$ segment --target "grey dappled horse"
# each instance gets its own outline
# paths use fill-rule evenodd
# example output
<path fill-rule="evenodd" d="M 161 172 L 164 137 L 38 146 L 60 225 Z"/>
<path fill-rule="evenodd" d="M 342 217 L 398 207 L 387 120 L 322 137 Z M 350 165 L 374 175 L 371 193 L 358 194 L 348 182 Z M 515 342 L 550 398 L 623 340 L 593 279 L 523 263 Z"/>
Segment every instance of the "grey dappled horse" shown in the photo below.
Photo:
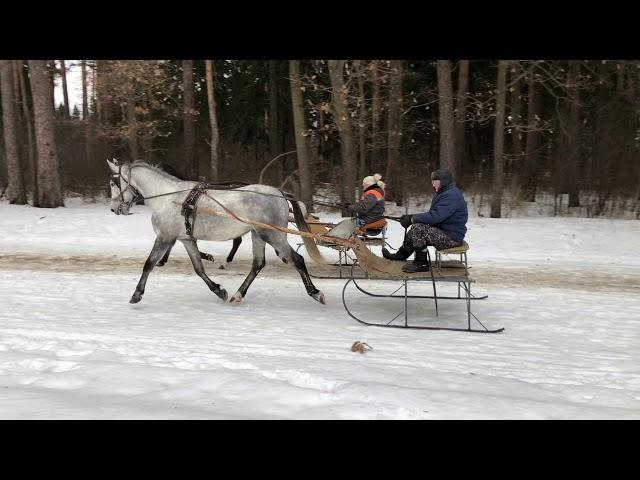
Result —
<path fill-rule="evenodd" d="M 317 301 L 324 303 L 324 294 L 314 286 L 307 271 L 303 258 L 292 249 L 287 240 L 287 234 L 276 230 L 254 226 L 229 217 L 229 212 L 238 217 L 278 227 L 286 227 L 289 219 L 289 201 L 281 191 L 274 187 L 256 184 L 231 190 L 210 190 L 199 198 L 197 206 L 218 212 L 225 217 L 202 212 L 198 214 L 191 237 L 186 234 L 184 218 L 181 213 L 182 203 L 198 182 L 181 180 L 141 160 L 129 163 L 106 160 L 112 173 L 112 180 L 119 188 L 112 188 L 111 209 L 116 214 L 126 213 L 136 197 L 141 196 L 152 211 L 152 225 L 156 235 L 155 244 L 144 266 L 143 271 L 130 303 L 137 303 L 142 299 L 149 274 L 166 252 L 178 239 L 182 242 L 192 262 L 195 271 L 215 294 L 223 300 L 227 300 L 227 292 L 206 275 L 195 241 L 199 239 L 211 241 L 224 241 L 237 238 L 251 231 L 253 251 L 253 259 L 251 271 L 230 301 L 235 303 L 241 301 L 253 281 L 265 264 L 265 247 L 267 243 L 273 247 L 277 255 L 285 263 L 293 265 L 300 275 L 308 294 Z M 291 201 L 297 225 L 307 226 L 297 201 Z M 129 191 L 134 194 L 128 203 L 125 199 Z"/>
<path fill-rule="evenodd" d="M 228 264 L 231 263 L 242 241 L 242 236 L 237 238 L 233 239 L 233 243 L 232 248 L 226 259 L 225 263 L 220 265 L 219 268 L 223 269 L 227 268 Z M 168 164 L 164 163 L 159 166 L 166 172 L 180 180 L 189 180 L 183 175 L 179 174 L 175 168 Z M 164 266 L 168 260 L 171 251 L 170 247 L 163 257 L 158 263 L 157 266 Z M 214 260 L 213 255 L 200 251 L 200 258 L 213 262 Z"/>

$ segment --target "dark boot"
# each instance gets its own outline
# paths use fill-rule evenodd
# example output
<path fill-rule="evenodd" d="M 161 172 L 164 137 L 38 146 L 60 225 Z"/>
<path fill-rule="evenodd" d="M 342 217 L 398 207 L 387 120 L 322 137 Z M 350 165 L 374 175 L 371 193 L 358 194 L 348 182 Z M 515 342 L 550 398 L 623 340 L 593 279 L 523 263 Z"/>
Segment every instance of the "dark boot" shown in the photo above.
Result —
<path fill-rule="evenodd" d="M 384 247 L 382 249 L 382 254 L 385 259 L 393 260 L 398 261 L 404 261 L 412 254 L 414 250 L 409 241 L 406 238 L 402 245 L 397 251 L 396 253 L 392 254 Z"/>
<path fill-rule="evenodd" d="M 430 267 L 429 263 L 429 259 L 426 252 L 421 249 L 416 251 L 414 262 L 403 267 L 403 272 L 410 273 L 424 272 L 428 272 Z"/>

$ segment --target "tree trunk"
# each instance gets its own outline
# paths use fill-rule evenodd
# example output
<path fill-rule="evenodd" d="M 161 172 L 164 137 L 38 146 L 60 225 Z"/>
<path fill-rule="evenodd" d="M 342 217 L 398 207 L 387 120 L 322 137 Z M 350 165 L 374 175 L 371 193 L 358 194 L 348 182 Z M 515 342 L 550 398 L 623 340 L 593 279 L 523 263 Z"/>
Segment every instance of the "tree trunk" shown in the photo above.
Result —
<path fill-rule="evenodd" d="M 65 118 L 68 119 L 70 118 L 70 109 L 68 91 L 67 82 L 66 69 L 65 60 L 60 60 L 61 70 L 61 74 L 63 90 L 64 106 L 64 110 Z"/>
<path fill-rule="evenodd" d="M 184 101 L 183 110 L 184 138 L 184 154 L 185 174 L 190 178 L 196 178 L 198 174 L 197 166 L 194 157 L 195 133 L 195 112 L 194 93 L 193 70 L 193 60 L 182 60 L 183 74 L 183 97 Z"/>
<path fill-rule="evenodd" d="M 459 64 L 458 85 L 456 103 L 455 126 L 455 135 L 456 170 L 458 174 L 458 185 L 460 185 L 460 178 L 463 174 L 466 161 L 465 121 L 466 117 L 466 97 L 469 87 L 469 60 L 461 60 Z"/>
<path fill-rule="evenodd" d="M 511 123 L 513 126 L 512 130 L 513 152 L 513 167 L 508 169 L 509 173 L 520 175 L 523 170 L 524 151 L 523 150 L 523 136 L 521 130 L 523 122 L 521 117 L 522 109 L 521 88 L 520 81 L 517 81 L 512 87 L 510 98 L 511 108 Z"/>
<path fill-rule="evenodd" d="M 19 73 L 18 68 L 18 64 L 14 61 L 12 64 L 13 91 L 14 93 L 14 103 L 18 109 L 17 105 L 19 102 L 21 97 L 20 92 Z M 15 118 L 19 119 L 19 110 L 16 114 L 18 116 Z"/>
<path fill-rule="evenodd" d="M 103 60 L 96 60 L 96 81 L 94 85 L 94 89 L 96 100 L 96 109 L 98 116 L 98 121 L 103 129 L 104 128 L 109 129 L 111 122 L 111 104 L 108 96 L 105 91 L 105 82 L 104 78 L 107 74 L 109 67 L 109 61 Z M 108 136 L 103 135 L 102 146 L 104 154 L 107 158 L 112 158 L 113 154 L 113 146 Z"/>
<path fill-rule="evenodd" d="M 311 169 L 309 157 L 308 147 L 305 134 L 306 130 L 303 98 L 302 94 L 300 76 L 300 64 L 299 60 L 289 60 L 289 70 L 292 105 L 296 147 L 298 162 L 298 168 L 302 201 L 310 208 L 312 200 L 312 191 Z"/>
<path fill-rule="evenodd" d="M 93 154 L 92 144 L 93 134 L 93 127 L 89 112 L 88 91 L 88 84 L 87 65 L 86 60 L 81 60 L 82 84 L 82 119 L 84 123 L 85 133 L 85 166 L 87 170 L 87 173 L 91 171 L 91 161 Z M 95 92 L 95 84 L 93 89 Z"/>
<path fill-rule="evenodd" d="M 269 132 L 269 143 L 271 160 L 274 158 L 280 153 L 279 148 L 278 116 L 278 65 L 276 60 L 269 60 L 269 122 L 268 126 Z"/>
<path fill-rule="evenodd" d="M 617 62 L 616 79 L 617 84 L 616 89 L 618 95 L 623 96 L 625 92 L 625 68 L 626 64 L 624 60 Z"/>
<path fill-rule="evenodd" d="M 506 93 L 506 81 L 508 62 L 500 60 L 498 67 L 497 88 L 496 115 L 494 129 L 494 161 L 491 208 L 490 214 L 491 218 L 501 218 L 501 207 L 503 184 L 503 163 L 504 141 L 505 119 Z"/>
<path fill-rule="evenodd" d="M 455 168 L 454 120 L 453 113 L 453 96 L 450 60 L 437 60 L 437 70 L 439 101 L 438 100 L 439 110 L 440 142 L 440 167 L 449 170 L 455 177 L 456 173 Z"/>
<path fill-rule="evenodd" d="M 91 83 L 91 99 L 89 104 L 92 107 L 88 109 L 90 118 L 96 116 L 97 108 L 96 88 L 97 80 L 97 60 L 93 60 L 92 67 L 91 78 L 92 76 Z"/>
<path fill-rule="evenodd" d="M 206 71 L 207 93 L 211 133 L 211 162 L 210 166 L 211 172 L 211 180 L 215 182 L 219 180 L 219 137 L 215 97 L 214 68 L 212 60 L 206 60 Z"/>
<path fill-rule="evenodd" d="M 380 106 L 380 87 L 378 73 L 378 60 L 372 60 L 372 93 L 371 116 L 371 165 L 374 170 L 378 168 L 379 156 L 379 142 Z"/>
<path fill-rule="evenodd" d="M 33 204 L 35 205 L 38 194 L 37 177 L 36 154 L 33 129 L 32 118 L 30 111 L 27 91 L 23 71 L 24 65 L 22 60 L 16 60 L 15 65 L 17 66 L 19 81 L 22 102 L 23 113 L 25 120 L 27 135 L 29 167 L 31 174 L 31 178 L 33 197 Z"/>
<path fill-rule="evenodd" d="M 355 199 L 355 182 L 356 158 L 354 149 L 354 145 L 348 108 L 348 89 L 344 82 L 343 72 L 345 60 L 329 60 L 328 64 L 332 87 L 332 105 L 334 114 L 334 118 L 340 134 L 342 159 L 343 163 L 342 178 L 341 199 L 343 203 L 353 203 Z M 343 211 L 343 215 L 347 215 L 347 211 Z"/>
<path fill-rule="evenodd" d="M 59 166 L 54 135 L 53 92 L 46 62 L 42 60 L 29 60 L 29 64 L 34 108 L 35 132 L 38 160 L 37 172 L 38 184 L 38 196 L 34 206 L 49 208 L 64 206 L 59 170 Z"/>
<path fill-rule="evenodd" d="M 536 131 L 538 122 L 537 118 L 538 112 L 538 96 L 536 80 L 532 74 L 529 79 L 528 92 L 528 102 L 527 125 L 528 129 L 526 139 L 525 162 L 525 170 L 523 190 L 523 196 L 524 200 L 534 202 L 536 193 L 537 181 L 537 163 L 539 143 L 539 132 Z"/>
<path fill-rule="evenodd" d="M 18 143 L 16 123 L 16 116 L 14 96 L 13 75 L 13 69 L 12 60 L 0 60 L 0 89 L 2 96 L 3 129 L 8 181 L 6 192 L 7 198 L 11 204 L 18 204 L 22 205 L 27 203 L 23 170 L 20 160 L 18 149 Z"/>
<path fill-rule="evenodd" d="M 386 195 L 389 200 L 395 200 L 399 206 L 402 202 L 402 181 L 400 173 L 401 169 L 400 160 L 400 150 L 402 135 L 402 84 L 403 69 L 402 60 L 393 60 L 391 63 L 391 70 L 388 118 L 388 135 L 387 166 L 385 182 L 387 182 L 387 188 Z"/>
<path fill-rule="evenodd" d="M 87 77 L 86 60 L 81 60 L 82 87 L 82 119 L 86 121 L 89 115 L 88 110 L 88 98 Z"/>
<path fill-rule="evenodd" d="M 569 109 L 567 134 L 568 136 L 566 144 L 568 148 L 563 159 L 566 163 L 564 179 L 564 189 L 569 195 L 568 207 L 577 207 L 580 205 L 579 200 L 579 181 L 580 171 L 579 166 L 581 155 L 580 128 L 580 93 L 576 83 L 580 74 L 580 62 L 574 60 L 570 62 L 568 78 L 569 82 L 569 89 L 574 100 L 570 102 Z"/>
<path fill-rule="evenodd" d="M 56 67 L 55 60 L 50 60 L 45 63 L 50 85 L 52 93 L 55 89 L 55 77 Z M 54 113 L 55 118 L 56 110 L 55 99 L 54 95 L 51 95 L 51 102 L 53 107 Z"/>
<path fill-rule="evenodd" d="M 138 139 L 135 98 L 134 89 L 135 87 L 133 79 L 129 79 L 126 98 L 126 114 L 129 131 L 128 139 L 129 143 L 130 160 L 134 161 L 140 158 L 139 153 Z"/>
<path fill-rule="evenodd" d="M 365 131 L 366 123 L 366 106 L 364 86 L 364 69 L 362 64 L 363 62 L 359 60 L 354 60 L 354 72 L 357 77 L 358 89 L 358 101 L 359 105 L 358 120 L 358 143 L 359 165 L 358 177 L 363 178 L 367 175 L 366 170 L 366 152 L 367 148 Z M 361 184 L 358 191 L 361 193 Z"/>
<path fill-rule="evenodd" d="M 628 103 L 634 104 L 636 97 L 636 76 L 638 73 L 637 67 L 635 76 L 632 68 L 636 66 L 632 64 L 631 66 L 631 72 L 627 75 L 626 98 Z"/>

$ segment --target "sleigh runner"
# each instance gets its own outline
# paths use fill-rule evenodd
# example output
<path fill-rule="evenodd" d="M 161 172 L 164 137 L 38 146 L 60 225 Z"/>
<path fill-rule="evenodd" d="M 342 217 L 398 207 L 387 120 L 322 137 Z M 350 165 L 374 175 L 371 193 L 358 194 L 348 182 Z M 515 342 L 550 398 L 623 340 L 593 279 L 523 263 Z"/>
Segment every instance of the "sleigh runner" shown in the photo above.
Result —
<path fill-rule="evenodd" d="M 428 272 L 406 273 L 402 269 L 406 262 L 387 260 L 372 253 L 361 240 L 355 239 L 355 246 L 353 250 L 359 268 L 366 273 L 366 279 L 361 279 L 351 276 L 346 282 L 342 291 L 342 301 L 347 314 L 362 324 L 382 327 L 462 331 L 485 333 L 498 333 L 504 331 L 504 328 L 488 329 L 471 310 L 472 300 L 484 300 L 487 296 L 477 297 L 472 294 L 471 285 L 476 281 L 470 276 L 466 255 L 468 244 L 452 249 L 437 252 L 438 263 L 432 263 L 427 249 L 430 267 Z M 450 326 L 434 326 L 416 323 L 409 315 L 409 300 L 421 300 L 428 299 L 433 300 L 435 305 L 435 316 L 438 317 L 438 300 L 457 300 L 465 302 L 467 317 L 467 328 Z M 358 292 L 370 297 L 403 300 L 403 309 L 391 319 L 377 321 L 370 318 L 372 314 L 367 314 L 365 319 L 356 315 L 348 304 L 346 293 L 351 284 Z M 391 294 L 376 294 L 364 288 L 363 283 L 379 284 L 383 282 L 399 285 Z M 411 282 L 423 285 L 431 284 L 433 295 L 410 295 L 407 288 Z M 438 295 L 438 284 L 457 284 L 458 296 Z M 443 254 L 461 254 L 464 260 L 449 262 L 440 260 Z M 482 327 L 472 328 L 472 320 Z"/>

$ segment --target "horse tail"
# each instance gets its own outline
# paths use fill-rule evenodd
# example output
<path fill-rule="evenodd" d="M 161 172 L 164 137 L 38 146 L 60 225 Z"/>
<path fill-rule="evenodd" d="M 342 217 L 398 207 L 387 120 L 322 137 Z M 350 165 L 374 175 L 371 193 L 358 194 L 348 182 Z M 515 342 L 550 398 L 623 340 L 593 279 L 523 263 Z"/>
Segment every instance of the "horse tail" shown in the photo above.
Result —
<path fill-rule="evenodd" d="M 299 203 L 291 193 L 282 192 L 286 199 L 288 200 L 292 207 L 295 221 L 298 230 L 310 233 L 310 229 L 304 217 Z M 313 239 L 302 235 L 302 240 L 309 255 L 316 263 L 323 264 L 327 264 L 329 263 L 322 255 Z"/>

